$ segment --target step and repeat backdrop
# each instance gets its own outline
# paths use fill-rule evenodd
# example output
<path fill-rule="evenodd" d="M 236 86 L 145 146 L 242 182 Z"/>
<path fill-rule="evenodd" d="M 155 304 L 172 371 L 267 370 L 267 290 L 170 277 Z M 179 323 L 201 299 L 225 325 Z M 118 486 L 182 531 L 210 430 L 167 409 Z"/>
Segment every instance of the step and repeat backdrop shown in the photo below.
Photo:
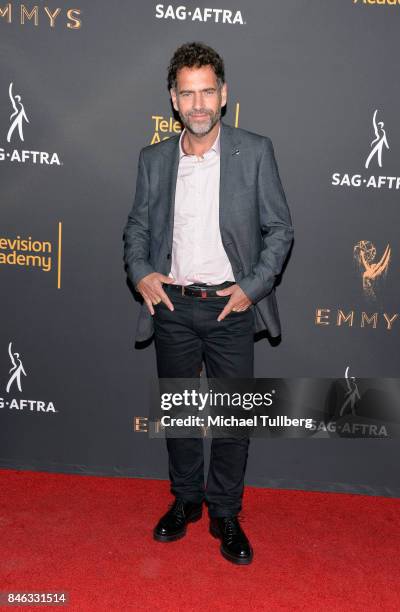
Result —
<path fill-rule="evenodd" d="M 163 3 L 129 0 L 0 2 L 0 193 L 1 205 L 0 240 L 1 323 L 0 346 L 0 467 L 90 474 L 168 478 L 165 440 L 150 438 L 147 431 L 151 390 L 157 382 L 154 343 L 139 347 L 133 344 L 139 306 L 128 286 L 122 260 L 122 234 L 133 199 L 139 150 L 180 132 L 181 127 L 171 107 L 166 81 L 167 62 L 181 43 L 197 40 L 213 46 L 225 59 L 229 99 L 223 120 L 229 124 L 271 137 L 295 228 L 295 244 L 277 292 L 283 332 L 280 341 L 258 338 L 256 344 L 256 377 L 358 378 L 396 378 L 399 374 L 399 311 L 400 249 L 398 236 L 400 201 L 400 134 L 398 60 L 400 4 L 397 0 L 263 0 Z M 301 439 L 252 439 L 247 474 L 247 484 L 316 490 L 347 491 L 399 496 L 400 441 L 383 434 L 343 436 L 332 428 Z"/>

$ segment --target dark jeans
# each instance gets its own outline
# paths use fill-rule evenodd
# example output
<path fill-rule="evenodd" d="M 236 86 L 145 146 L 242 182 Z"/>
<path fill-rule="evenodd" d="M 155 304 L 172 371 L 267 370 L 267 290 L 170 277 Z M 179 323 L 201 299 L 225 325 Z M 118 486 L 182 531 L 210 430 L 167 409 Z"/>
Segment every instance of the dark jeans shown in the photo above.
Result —
<path fill-rule="evenodd" d="M 198 378 L 204 360 L 208 378 L 254 378 L 253 312 L 249 309 L 244 312 L 232 312 L 221 322 L 217 322 L 217 317 L 230 297 L 205 298 L 185 296 L 163 285 L 175 308 L 172 313 L 162 302 L 154 307 L 155 342 L 158 374 L 159 378 Z M 198 502 L 206 499 L 211 517 L 231 516 L 237 514 L 241 509 L 249 441 L 248 437 L 238 438 L 212 438 L 210 464 L 206 487 L 204 487 L 204 459 L 202 438 L 166 438 L 169 455 L 169 469 L 172 494 L 187 501 Z"/>

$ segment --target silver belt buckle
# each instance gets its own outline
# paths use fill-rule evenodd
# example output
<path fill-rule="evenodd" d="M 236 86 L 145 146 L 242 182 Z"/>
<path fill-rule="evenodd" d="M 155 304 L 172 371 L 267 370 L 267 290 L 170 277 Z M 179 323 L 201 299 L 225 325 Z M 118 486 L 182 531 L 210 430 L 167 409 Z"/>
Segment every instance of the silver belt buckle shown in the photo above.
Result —
<path fill-rule="evenodd" d="M 181 295 L 184 296 L 185 294 L 185 288 L 182 284 L 181 289 Z"/>

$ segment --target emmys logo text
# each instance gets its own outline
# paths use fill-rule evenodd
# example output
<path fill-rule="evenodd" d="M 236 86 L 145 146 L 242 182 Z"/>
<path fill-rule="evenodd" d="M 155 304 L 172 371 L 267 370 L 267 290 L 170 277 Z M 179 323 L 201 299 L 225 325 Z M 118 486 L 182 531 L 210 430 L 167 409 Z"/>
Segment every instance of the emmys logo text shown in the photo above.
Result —
<path fill-rule="evenodd" d="M 375 302 L 382 289 L 382 284 L 386 279 L 392 254 L 391 248 L 389 244 L 382 250 L 382 254 L 378 256 L 376 247 L 371 241 L 361 240 L 353 246 L 353 259 L 357 268 L 357 275 L 360 286 L 360 294 L 370 302 Z M 332 325 L 339 327 L 374 329 L 381 328 L 391 332 L 395 323 L 399 317 L 399 313 L 386 312 L 380 311 L 374 306 L 374 311 L 363 310 L 360 312 L 350 308 L 336 307 L 338 308 L 322 307 L 316 308 L 314 320 L 315 325 L 322 327 Z"/>
<path fill-rule="evenodd" d="M 74 8 L 51 8 L 47 6 L 40 5 L 36 5 L 28 7 L 24 4 L 16 4 L 9 2 L 0 7 L 0 17 L 7 23 L 16 22 L 24 26 L 26 25 L 37 26 L 44 24 L 52 28 L 63 24 L 69 30 L 76 30 L 81 28 L 83 22 L 79 19 L 82 10 Z"/>

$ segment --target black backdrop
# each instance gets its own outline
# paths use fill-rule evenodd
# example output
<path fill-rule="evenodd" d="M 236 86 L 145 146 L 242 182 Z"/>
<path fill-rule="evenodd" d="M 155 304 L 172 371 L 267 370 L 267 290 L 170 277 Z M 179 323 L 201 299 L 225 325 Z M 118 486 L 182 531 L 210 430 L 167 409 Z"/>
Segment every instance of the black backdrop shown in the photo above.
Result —
<path fill-rule="evenodd" d="M 225 122 L 271 137 L 295 227 L 295 243 L 290 262 L 277 292 L 283 330 L 282 342 L 272 347 L 265 338 L 256 343 L 256 377 L 342 377 L 347 366 L 355 377 L 398 377 L 399 250 L 398 245 L 400 146 L 398 57 L 399 5 L 345 0 L 247 0 L 238 4 L 188 1 L 183 6 L 129 0 L 65 3 L 50 2 L 2 3 L 0 23 L 0 185 L 1 207 L 0 242 L 1 314 L 0 361 L 0 466 L 112 475 L 167 478 L 165 442 L 148 439 L 145 429 L 150 387 L 156 376 L 154 344 L 141 351 L 133 347 L 138 306 L 128 289 L 122 262 L 122 232 L 132 202 L 139 148 L 175 133 L 165 79 L 167 62 L 179 43 L 199 39 L 216 48 L 225 59 L 229 98 Z M 246 483 L 257 485 L 398 495 L 399 443 L 395 440 L 334 439 L 252 440 Z M 384 124 L 388 148 L 382 143 L 382 168 L 376 153 L 365 168 L 374 138 L 373 119 Z M 362 251 L 370 267 L 382 259 L 382 269 L 370 283 L 363 282 Z M 15 377 L 11 358 L 24 368 Z"/>

